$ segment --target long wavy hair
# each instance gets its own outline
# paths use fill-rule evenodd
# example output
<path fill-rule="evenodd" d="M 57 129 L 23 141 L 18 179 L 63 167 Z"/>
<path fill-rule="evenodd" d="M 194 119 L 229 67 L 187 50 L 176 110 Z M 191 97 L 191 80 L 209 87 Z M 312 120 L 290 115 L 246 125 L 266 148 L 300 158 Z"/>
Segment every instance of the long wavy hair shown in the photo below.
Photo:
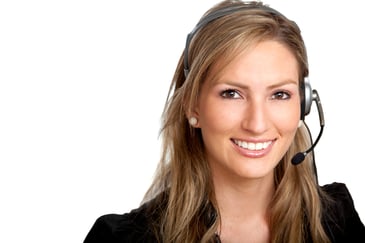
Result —
<path fill-rule="evenodd" d="M 153 229 L 158 239 L 162 242 L 214 242 L 220 217 L 214 192 L 210 168 L 206 158 L 204 146 L 200 129 L 192 128 L 189 124 L 186 116 L 196 104 L 200 89 L 208 73 L 217 60 L 228 65 L 236 56 L 259 42 L 267 40 L 275 40 L 286 46 L 297 59 L 298 65 L 300 82 L 304 82 L 304 78 L 308 76 L 308 63 L 305 45 L 298 27 L 294 22 L 281 15 L 268 11 L 261 2 L 246 2 L 230 0 L 226 0 L 209 9 L 204 16 L 214 11 L 229 6 L 244 5 L 250 8 L 234 12 L 212 21 L 198 31 L 192 40 L 189 47 L 189 56 L 190 72 L 186 78 L 184 74 L 184 52 L 180 58 L 171 85 L 168 97 L 162 117 L 162 150 L 161 159 L 156 171 L 154 180 L 146 194 L 143 203 L 155 198 L 154 211 L 159 210 L 159 215 L 154 224 Z M 293 166 L 290 160 L 299 151 L 305 151 L 310 145 L 311 141 L 307 127 L 303 126 L 297 130 L 294 140 L 288 150 L 275 169 L 274 174 L 275 192 L 271 202 L 269 212 L 270 241 L 278 243 L 287 242 L 304 242 L 310 238 L 315 242 L 330 242 L 321 223 L 322 201 L 326 198 L 318 185 L 315 170 L 311 156 L 306 156 L 305 160 L 299 165 Z"/>

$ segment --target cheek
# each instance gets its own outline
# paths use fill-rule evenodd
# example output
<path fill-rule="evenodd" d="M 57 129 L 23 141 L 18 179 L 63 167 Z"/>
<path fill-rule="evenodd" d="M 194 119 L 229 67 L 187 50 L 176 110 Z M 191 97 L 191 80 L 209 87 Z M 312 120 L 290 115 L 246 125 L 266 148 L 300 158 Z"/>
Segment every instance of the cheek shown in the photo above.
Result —
<path fill-rule="evenodd" d="M 241 119 L 240 115 L 242 112 L 237 109 L 237 106 L 228 105 L 221 101 L 217 101 L 216 99 L 207 99 L 206 102 L 203 102 L 200 107 L 199 122 L 202 130 L 207 130 L 207 129 L 219 132 L 224 132 L 232 129 L 235 124 L 239 123 Z"/>
<path fill-rule="evenodd" d="M 295 133 L 298 127 L 298 126 L 300 119 L 300 113 L 299 104 L 294 103 L 286 109 L 284 110 L 272 110 L 271 114 L 272 120 L 275 125 L 280 132 L 284 133 Z"/>

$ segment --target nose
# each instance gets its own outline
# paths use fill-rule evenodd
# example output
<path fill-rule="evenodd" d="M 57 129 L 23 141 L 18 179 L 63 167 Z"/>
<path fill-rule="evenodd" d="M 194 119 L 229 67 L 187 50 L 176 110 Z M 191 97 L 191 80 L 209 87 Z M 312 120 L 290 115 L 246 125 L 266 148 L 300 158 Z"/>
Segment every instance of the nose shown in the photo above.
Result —
<path fill-rule="evenodd" d="M 265 101 L 256 99 L 258 100 L 250 100 L 250 101 L 246 103 L 246 108 L 244 111 L 242 122 L 242 128 L 245 130 L 250 132 L 254 134 L 261 134 L 265 132 L 268 128 L 269 120 L 269 112 L 268 108 L 265 104 Z"/>

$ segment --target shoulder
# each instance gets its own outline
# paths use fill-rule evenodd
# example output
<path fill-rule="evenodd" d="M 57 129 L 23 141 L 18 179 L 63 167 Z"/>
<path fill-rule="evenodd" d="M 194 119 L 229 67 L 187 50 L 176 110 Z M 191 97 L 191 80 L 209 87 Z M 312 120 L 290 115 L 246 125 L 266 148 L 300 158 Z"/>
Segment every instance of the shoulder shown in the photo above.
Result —
<path fill-rule="evenodd" d="M 325 227 L 328 234 L 333 240 L 333 242 L 365 242 L 365 229 L 364 225 L 361 221 L 359 216 L 357 212 L 351 195 L 346 185 L 343 183 L 334 182 L 320 187 L 325 192 L 326 198 L 323 199 L 323 222 Z"/>
<path fill-rule="evenodd" d="M 332 197 L 337 198 L 342 198 L 347 199 L 351 198 L 350 193 L 346 185 L 346 184 L 338 182 L 332 182 L 334 183 L 324 185 L 320 187 L 326 192 L 326 193 Z"/>
<path fill-rule="evenodd" d="M 129 242 L 134 243 L 141 242 L 157 242 L 150 226 L 152 223 L 146 208 L 146 205 L 142 205 L 142 206 L 127 213 L 123 214 L 108 214 L 101 216 L 97 219 L 89 232 L 86 237 L 83 243 L 104 243 Z"/>
<path fill-rule="evenodd" d="M 347 184 L 336 182 L 332 183 L 321 186 L 322 190 L 324 191 L 327 198 L 327 200 L 324 200 L 325 204 L 325 209 L 330 210 L 335 210 L 337 214 L 339 213 L 341 214 L 337 216 L 342 216 L 344 217 L 349 216 L 353 216 L 357 215 L 352 197 L 349 190 L 346 185 Z"/>

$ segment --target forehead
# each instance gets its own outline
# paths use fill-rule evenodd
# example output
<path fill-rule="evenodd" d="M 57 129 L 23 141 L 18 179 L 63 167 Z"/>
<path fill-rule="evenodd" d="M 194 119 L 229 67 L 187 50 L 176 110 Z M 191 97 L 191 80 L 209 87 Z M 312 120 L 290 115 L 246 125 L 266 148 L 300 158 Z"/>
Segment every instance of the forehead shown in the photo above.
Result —
<path fill-rule="evenodd" d="M 215 61 L 208 71 L 206 80 L 210 80 L 213 81 L 218 79 L 227 78 L 239 79 L 240 78 L 251 79 L 260 78 L 264 79 L 281 80 L 286 79 L 299 80 L 299 63 L 296 57 L 292 52 L 292 50 L 280 42 L 272 40 L 267 40 L 249 46 L 238 51 L 223 55 Z"/>

